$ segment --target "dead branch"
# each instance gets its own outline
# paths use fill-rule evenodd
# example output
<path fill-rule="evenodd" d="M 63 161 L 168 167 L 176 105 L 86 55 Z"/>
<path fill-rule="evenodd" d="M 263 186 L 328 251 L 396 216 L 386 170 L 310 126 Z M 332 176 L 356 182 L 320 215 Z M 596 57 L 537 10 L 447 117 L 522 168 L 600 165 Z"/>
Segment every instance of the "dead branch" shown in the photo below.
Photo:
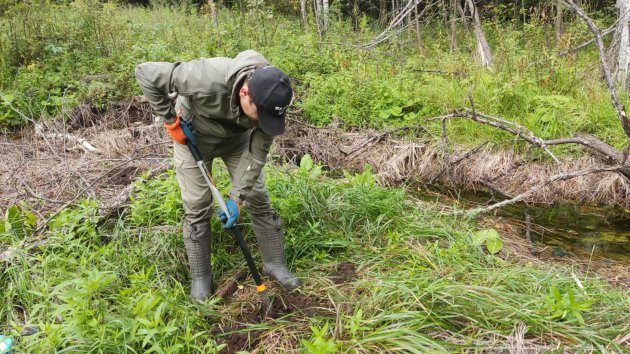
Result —
<path fill-rule="evenodd" d="M 366 44 L 360 45 L 358 47 L 367 49 L 372 48 L 385 41 L 395 35 L 403 31 L 407 26 L 402 27 L 394 31 L 391 30 L 399 25 L 406 17 L 410 16 L 415 8 L 420 4 L 421 0 L 409 0 L 409 1 L 402 10 L 402 11 L 395 16 L 384 31 L 383 31 L 378 35 L 370 42 Z"/>
<path fill-rule="evenodd" d="M 450 164 L 450 155 L 448 145 L 448 138 L 446 130 L 446 118 L 442 119 L 441 123 L 442 137 L 442 146 L 444 159 L 443 164 L 444 162 L 444 169 L 446 172 L 449 180 L 453 185 L 453 178 L 449 168 L 448 168 Z"/>
<path fill-rule="evenodd" d="M 135 183 L 130 183 L 127 187 L 116 196 L 110 200 L 106 202 L 104 206 L 99 209 L 99 213 L 101 217 L 97 225 L 100 226 L 116 215 L 120 215 L 122 211 L 129 202 L 131 197 L 135 190 Z M 151 179 L 165 172 L 168 167 L 165 165 L 161 165 L 151 169 L 146 179 Z M 130 161 L 125 161 L 126 163 Z"/>
<path fill-rule="evenodd" d="M 225 300 L 232 296 L 236 290 L 239 283 L 244 281 L 249 273 L 248 270 L 241 270 L 236 273 L 228 278 L 224 284 L 216 291 L 216 296 L 224 300 Z"/>
<path fill-rule="evenodd" d="M 558 56 L 564 56 L 568 54 L 576 52 L 586 47 L 595 42 L 595 38 L 593 38 L 577 46 L 558 53 Z M 602 32 L 602 36 L 605 36 L 615 31 L 615 27 L 617 23 L 616 21 L 615 24 L 607 29 L 603 30 Z"/>
<path fill-rule="evenodd" d="M 149 155 L 144 156 L 135 158 L 130 158 L 121 163 L 116 165 L 100 175 L 92 181 L 89 185 L 84 188 L 72 198 L 72 199 L 65 203 L 53 213 L 39 226 L 38 226 L 34 232 L 34 235 L 36 235 L 45 229 L 50 221 L 55 217 L 62 211 L 73 204 L 80 197 L 92 188 L 98 182 L 102 182 L 104 177 L 108 175 L 113 171 L 129 163 L 141 158 L 144 158 Z M 110 176 L 110 178 L 118 174 L 120 172 L 117 172 Z"/>
<path fill-rule="evenodd" d="M 36 134 L 44 138 L 55 139 L 60 139 L 64 141 L 68 141 L 78 145 L 90 152 L 95 153 L 101 153 L 101 151 L 88 142 L 86 139 L 77 137 L 71 134 L 49 133 L 44 133 L 42 125 L 37 123 L 35 126 L 35 130 Z"/>
<path fill-rule="evenodd" d="M 460 115 L 460 117 L 467 118 L 502 129 L 511 133 L 514 135 L 523 139 L 529 143 L 537 147 L 543 148 L 548 155 L 559 165 L 559 159 L 549 150 L 545 141 L 537 137 L 530 131 L 524 127 L 509 121 L 482 113 L 477 113 L 474 108 L 474 104 L 471 96 L 469 94 L 469 98 L 471 103 L 471 110 L 468 114 Z"/>
<path fill-rule="evenodd" d="M 619 99 L 614 85 L 614 81 L 606 58 L 606 52 L 601 31 L 590 17 L 584 13 L 584 11 L 571 0 L 561 0 L 567 5 L 580 17 L 584 20 L 595 37 L 595 42 L 599 51 L 600 62 L 606 83 L 611 97 L 612 103 L 615 108 L 623 130 L 627 138 L 627 143 L 624 149 L 621 165 L 624 165 L 627 159 L 630 148 L 630 121 L 627 116 L 623 105 Z"/>
<path fill-rule="evenodd" d="M 16 178 L 23 186 L 25 190 L 31 197 L 42 200 L 52 203 L 59 204 L 63 204 L 64 202 L 62 201 L 49 199 L 41 196 L 34 192 L 30 187 L 24 180 L 17 176 L 16 177 Z"/>
<path fill-rule="evenodd" d="M 472 215 L 476 215 L 480 213 L 484 213 L 512 204 L 522 201 L 528 197 L 554 182 L 561 180 L 567 180 L 586 175 L 607 172 L 617 172 L 623 167 L 618 165 L 616 166 L 601 168 L 595 168 L 582 170 L 569 173 L 563 173 L 554 175 L 547 178 L 532 188 L 510 199 L 499 202 L 486 207 L 473 209 L 466 211 L 467 214 Z"/>
<path fill-rule="evenodd" d="M 426 132 L 426 128 L 416 125 L 411 126 L 407 126 L 391 129 L 384 132 L 380 134 L 373 136 L 369 138 L 363 143 L 349 152 L 342 151 L 345 155 L 350 156 L 355 153 L 369 146 L 379 142 L 386 137 L 391 134 L 402 131 L 409 130 L 421 130 Z M 444 117 L 450 118 L 453 115 L 448 115 Z"/>

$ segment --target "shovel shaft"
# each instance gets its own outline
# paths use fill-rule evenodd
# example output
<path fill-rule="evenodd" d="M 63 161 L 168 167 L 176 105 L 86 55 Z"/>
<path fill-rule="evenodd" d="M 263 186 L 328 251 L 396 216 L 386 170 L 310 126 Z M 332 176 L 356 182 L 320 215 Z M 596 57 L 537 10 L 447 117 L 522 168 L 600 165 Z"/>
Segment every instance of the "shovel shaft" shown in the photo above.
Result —
<path fill-rule="evenodd" d="M 216 187 L 212 179 L 210 172 L 204 162 L 200 152 L 195 144 L 189 140 L 186 140 L 186 143 L 198 166 L 201 171 L 204 178 L 210 189 L 214 199 L 216 200 L 220 208 L 226 215 L 229 219 L 230 214 L 224 201 L 220 193 Z"/>
<path fill-rule="evenodd" d="M 220 208 L 227 216 L 229 219 L 230 215 L 226 205 L 220 193 L 213 182 L 212 177 L 204 162 L 200 152 L 195 144 L 191 141 L 187 139 L 186 143 L 197 164 L 201 171 L 203 176 L 209 187 L 214 198 L 218 203 Z M 244 256 L 250 272 L 255 282 L 257 292 L 262 294 L 267 290 L 261 278 L 255 263 L 242 234 L 241 228 L 235 225 L 230 229 L 236 240 Z"/>
<path fill-rule="evenodd" d="M 242 232 L 239 226 L 232 226 L 231 230 L 244 256 L 251 274 L 257 287 L 257 291 L 261 292 L 265 290 L 265 286 L 263 283 L 255 263 L 251 254 L 249 250 L 246 242 L 242 234 Z"/>

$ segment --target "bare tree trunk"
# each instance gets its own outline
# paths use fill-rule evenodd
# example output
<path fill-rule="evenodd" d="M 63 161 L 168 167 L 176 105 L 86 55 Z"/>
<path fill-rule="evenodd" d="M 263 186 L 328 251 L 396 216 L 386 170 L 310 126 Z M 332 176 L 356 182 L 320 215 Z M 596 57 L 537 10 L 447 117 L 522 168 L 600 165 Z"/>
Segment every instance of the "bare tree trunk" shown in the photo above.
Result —
<path fill-rule="evenodd" d="M 421 41 L 420 27 L 420 16 L 418 12 L 418 8 L 417 4 L 414 8 L 415 21 L 416 33 L 418 40 L 419 44 L 422 40 Z"/>
<path fill-rule="evenodd" d="M 307 11 L 306 8 L 306 0 L 300 0 L 300 7 L 303 23 L 305 31 L 309 30 L 308 29 Z"/>
<path fill-rule="evenodd" d="M 457 48 L 456 27 L 456 23 L 455 19 L 457 18 L 456 12 L 457 12 L 456 6 L 455 4 L 456 0 L 450 0 L 449 3 L 449 9 L 446 11 L 450 14 L 449 18 L 450 24 L 450 47 L 451 51 L 455 51 Z"/>
<path fill-rule="evenodd" d="M 218 25 L 218 13 L 217 4 L 212 0 L 208 0 L 208 5 L 210 9 L 211 13 L 212 22 L 215 27 L 219 26 Z"/>
<path fill-rule="evenodd" d="M 322 10 L 323 4 L 320 2 L 323 0 L 315 0 L 313 1 L 315 17 L 315 21 L 317 29 L 320 39 L 321 40 L 323 32 L 323 27 Z"/>
<path fill-rule="evenodd" d="M 556 43 L 559 43 L 561 39 L 563 32 L 563 11 L 562 2 L 561 0 L 557 0 L 556 7 L 555 29 L 556 35 Z"/>
<path fill-rule="evenodd" d="M 379 15 L 379 19 L 381 23 L 383 25 L 387 23 L 387 4 L 386 0 L 381 0 L 380 2 Z"/>
<path fill-rule="evenodd" d="M 326 31 L 328 27 L 329 23 L 329 0 L 320 0 L 322 1 L 323 19 L 323 27 L 324 31 Z"/>
<path fill-rule="evenodd" d="M 468 25 L 468 21 L 465 14 L 465 10 L 466 9 L 462 8 L 460 1 L 456 0 L 455 1 L 456 7 L 461 17 L 461 18 L 465 33 L 468 33 L 469 31 Z"/>
<path fill-rule="evenodd" d="M 619 40 L 618 44 L 619 48 L 616 63 L 616 74 L 615 81 L 622 84 L 626 91 L 630 89 L 628 72 L 630 69 L 630 0 L 617 0 L 616 6 L 619 10 L 619 20 L 617 26 L 617 31 L 616 36 Z"/>
<path fill-rule="evenodd" d="M 473 16 L 474 25 L 476 38 L 477 38 L 477 48 L 480 56 L 481 62 L 484 67 L 491 67 L 493 60 L 491 50 L 488 44 L 482 29 L 481 24 L 480 17 L 476 7 L 472 0 L 466 0 L 467 3 Z"/>

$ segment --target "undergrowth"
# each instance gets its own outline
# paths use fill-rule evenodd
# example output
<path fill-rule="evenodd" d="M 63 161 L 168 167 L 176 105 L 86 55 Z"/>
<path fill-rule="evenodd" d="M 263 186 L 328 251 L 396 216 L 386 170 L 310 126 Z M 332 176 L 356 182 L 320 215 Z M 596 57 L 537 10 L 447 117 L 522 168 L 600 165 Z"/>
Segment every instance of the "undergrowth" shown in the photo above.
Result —
<path fill-rule="evenodd" d="M 69 115 L 69 110 L 80 101 L 88 101 L 97 109 L 107 109 L 107 103 L 141 93 L 133 77 L 133 66 L 145 61 L 174 61 L 216 56 L 233 56 L 245 49 L 258 49 L 274 64 L 284 69 L 293 78 L 297 98 L 295 105 L 306 119 L 317 125 L 325 125 L 338 118 L 352 126 L 383 128 L 418 124 L 427 126 L 435 136 L 441 135 L 439 121 L 426 120 L 469 105 L 468 92 L 472 95 L 477 109 L 523 125 L 544 139 L 572 136 L 578 133 L 591 133 L 614 146 L 622 147 L 625 141 L 607 91 L 600 77 L 597 53 L 592 47 L 571 55 L 557 56 L 559 51 L 576 46 L 591 37 L 588 31 L 580 21 L 570 22 L 564 35 L 557 43 L 548 41 L 553 35 L 552 26 L 534 18 L 525 23 L 484 19 L 484 28 L 496 58 L 492 70 L 480 68 L 475 58 L 475 44 L 470 34 L 458 29 L 457 48 L 450 50 L 448 35 L 441 23 L 427 22 L 418 34 L 410 30 L 373 49 L 358 49 L 351 45 L 369 42 L 382 29 L 378 23 L 366 16 L 359 17 L 354 27 L 334 9 L 330 29 L 321 38 L 313 25 L 305 32 L 299 18 L 274 12 L 269 4 L 263 3 L 221 10 L 218 28 L 213 26 L 207 14 L 191 6 L 142 8 L 90 0 L 79 0 L 68 3 L 30 1 L 4 4 L 0 22 L 0 124 L 9 127 L 48 116 Z M 470 145 L 486 140 L 510 140 L 511 136 L 471 121 L 453 121 L 448 124 L 450 138 L 455 142 Z M 569 146 L 552 147 L 560 155 L 575 154 L 575 149 Z M 612 20 L 599 14 L 598 21 L 603 25 Z M 628 102 L 628 96 L 624 94 L 621 101 Z"/>
<path fill-rule="evenodd" d="M 409 198 L 403 190 L 377 187 L 370 170 L 338 179 L 328 177 L 306 157 L 299 168 L 268 169 L 268 189 L 286 228 L 288 262 L 304 282 L 299 294 L 307 298 L 330 302 L 327 312 L 269 319 L 261 324 L 248 322 L 242 317 L 257 301 L 254 293 L 222 304 L 216 298 L 197 304 L 188 297 L 189 274 L 179 227 L 182 213 L 176 181 L 172 172 L 150 181 L 140 178 L 128 212 L 111 228 L 98 228 L 98 201 L 87 200 L 54 218 L 45 234 L 46 244 L 29 251 L 18 246 L 23 239 L 31 243 L 32 217 L 25 205 L 12 208 L 0 231 L 0 249 L 15 248 L 9 260 L 0 264 L 0 316 L 3 334 L 15 337 L 18 352 L 51 352 L 140 353 L 219 352 L 231 336 L 258 336 L 259 350 L 283 352 L 295 350 L 317 353 L 352 352 L 444 352 L 510 349 L 520 332 L 526 346 L 561 353 L 565 348 L 599 352 L 624 350 L 614 341 L 627 332 L 630 310 L 630 299 L 625 292 L 586 274 L 570 275 L 573 269 L 543 269 L 515 263 L 485 252 L 475 240 L 477 226 L 473 220 L 441 214 L 437 208 Z M 213 217 L 213 265 L 219 283 L 245 266 L 235 244 Z M 333 283 L 330 274 L 341 263 L 356 264 L 356 275 L 344 283 Z M 222 190 L 228 190 L 226 170 L 220 164 L 214 167 Z M 25 327 L 35 327 L 39 332 L 30 336 L 18 336 Z M 257 256 L 254 237 L 249 230 L 246 237 Z M 217 335 L 219 329 L 232 328 L 227 335 Z M 253 288 L 253 281 L 247 280 L 245 288 Z M 248 231 L 246 215 L 241 221 Z"/>

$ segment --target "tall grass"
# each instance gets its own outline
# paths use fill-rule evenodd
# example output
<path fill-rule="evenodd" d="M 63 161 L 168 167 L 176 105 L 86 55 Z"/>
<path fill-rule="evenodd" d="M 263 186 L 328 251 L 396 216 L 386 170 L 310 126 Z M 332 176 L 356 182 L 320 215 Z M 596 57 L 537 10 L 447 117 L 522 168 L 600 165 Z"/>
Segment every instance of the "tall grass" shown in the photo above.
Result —
<path fill-rule="evenodd" d="M 145 186 L 137 189 L 128 217 L 122 218 L 112 230 L 96 229 L 97 203 L 88 201 L 58 217 L 47 233 L 48 245 L 33 253 L 19 251 L 6 263 L 2 263 L 0 305 L 3 333 L 16 337 L 18 352 L 217 352 L 231 336 L 258 338 L 259 351 L 357 352 L 476 352 L 514 348 L 517 339 L 536 350 L 563 348 L 585 352 L 624 351 L 614 340 L 626 334 L 630 315 L 630 299 L 626 290 L 611 288 L 606 282 L 578 273 L 579 284 L 571 274 L 572 269 L 544 269 L 513 263 L 485 253 L 472 239 L 475 221 L 441 215 L 435 207 L 409 199 L 401 189 L 386 189 L 376 186 L 370 171 L 340 179 L 330 179 L 308 165 L 295 170 L 268 170 L 268 187 L 286 227 L 288 260 L 305 283 L 299 296 L 329 304 L 327 311 L 296 313 L 287 318 L 270 319 L 262 324 L 248 322 L 246 314 L 256 305 L 256 294 L 247 291 L 224 305 L 213 299 L 201 305 L 188 299 L 187 288 L 190 281 L 180 231 L 165 231 L 154 226 L 178 219 L 182 212 L 177 203 L 163 204 L 162 199 L 177 198 L 175 177 L 170 173 L 161 179 L 137 182 Z M 213 264 L 220 282 L 245 265 L 228 234 L 218 231 L 213 233 Z M 357 275 L 345 283 L 334 284 L 330 277 L 339 263 L 356 263 Z M 0 248 L 18 245 L 22 238 L 9 230 L 0 235 Z M 38 333 L 24 338 L 17 335 L 24 326 L 38 327 Z M 220 181 L 227 180 L 225 170 L 215 166 Z M 221 230 L 215 217 L 213 230 Z M 250 232 L 248 242 L 255 244 Z M 155 219 L 157 212 L 165 218 Z"/>

